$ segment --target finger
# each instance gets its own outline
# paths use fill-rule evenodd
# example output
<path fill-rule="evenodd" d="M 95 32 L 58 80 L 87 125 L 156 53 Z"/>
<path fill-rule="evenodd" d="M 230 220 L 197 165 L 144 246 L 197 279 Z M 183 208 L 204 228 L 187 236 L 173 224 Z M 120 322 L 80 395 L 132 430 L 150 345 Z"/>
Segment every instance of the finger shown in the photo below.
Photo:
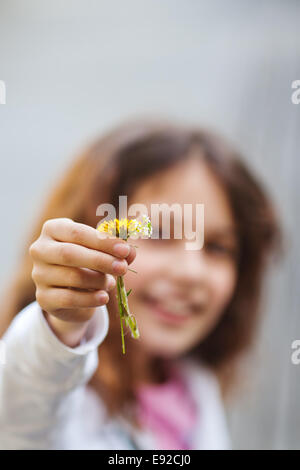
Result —
<path fill-rule="evenodd" d="M 36 297 L 39 304 L 43 306 L 42 308 L 48 312 L 55 311 L 62 309 L 94 308 L 98 306 L 104 305 L 109 301 L 109 296 L 106 291 L 101 290 L 90 292 L 82 292 L 66 288 L 51 288 L 39 289 L 36 294 Z"/>
<path fill-rule="evenodd" d="M 107 234 L 101 233 L 96 229 L 85 224 L 74 222 L 73 220 L 66 218 L 58 218 L 46 221 L 43 227 L 43 233 L 48 236 L 57 241 L 73 243 L 84 246 L 88 248 L 105 252 L 115 256 L 123 258 L 129 255 L 131 248 L 126 241 L 121 238 L 104 236 Z"/>
<path fill-rule="evenodd" d="M 106 253 L 70 243 L 50 241 L 47 241 L 47 243 L 42 241 L 38 251 L 43 253 L 43 262 L 45 263 L 82 268 L 86 268 L 108 274 L 117 275 L 124 275 L 127 271 L 128 265 L 126 260 L 114 257 L 111 255 Z"/>
<path fill-rule="evenodd" d="M 134 260 L 136 256 L 136 250 L 132 245 L 130 248 L 130 252 L 128 256 L 125 258 L 127 262 L 128 265 L 132 263 Z"/>
<path fill-rule="evenodd" d="M 104 290 L 109 291 L 116 286 L 116 279 L 111 275 L 102 273 L 85 268 L 69 267 L 57 265 L 52 265 L 40 263 L 33 268 L 32 277 L 35 282 L 41 285 L 49 286 L 70 287 L 84 289 Z"/>

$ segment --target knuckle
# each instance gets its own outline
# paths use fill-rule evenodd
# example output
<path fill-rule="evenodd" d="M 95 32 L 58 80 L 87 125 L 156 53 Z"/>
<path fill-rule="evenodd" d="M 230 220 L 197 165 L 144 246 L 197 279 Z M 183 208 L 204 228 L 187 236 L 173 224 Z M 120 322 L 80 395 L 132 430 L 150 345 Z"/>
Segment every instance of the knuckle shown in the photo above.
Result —
<path fill-rule="evenodd" d="M 66 217 L 63 217 L 56 219 L 58 224 L 62 225 L 67 228 L 70 229 L 74 226 L 74 221 L 71 219 Z"/>
<path fill-rule="evenodd" d="M 82 237 L 81 236 L 81 231 L 79 227 L 73 224 L 72 225 L 70 228 L 70 236 L 72 241 L 75 242 L 75 243 L 80 241 Z"/>
<path fill-rule="evenodd" d="M 97 305 L 97 293 L 95 292 L 91 292 L 87 297 L 85 300 L 86 305 L 90 307 L 96 307 Z"/>
<path fill-rule="evenodd" d="M 37 288 L 36 291 L 36 300 L 41 307 L 44 308 L 45 302 L 45 293 L 43 289 Z"/>
<path fill-rule="evenodd" d="M 34 259 L 36 257 L 37 257 L 39 251 L 37 242 L 36 241 L 32 243 L 29 248 L 29 252 L 30 256 Z"/>
<path fill-rule="evenodd" d="M 79 269 L 75 269 L 70 271 L 70 284 L 76 286 L 80 287 L 84 285 L 85 277 L 84 273 Z"/>
<path fill-rule="evenodd" d="M 38 282 L 39 278 L 39 272 L 36 266 L 34 266 L 31 273 L 32 280 L 36 283 Z"/>
<path fill-rule="evenodd" d="M 73 296 L 73 294 L 71 290 L 64 290 L 61 294 L 59 303 L 62 308 L 66 308 L 72 306 Z"/>
<path fill-rule="evenodd" d="M 104 264 L 103 255 L 99 254 L 97 254 L 96 257 L 95 262 L 95 266 L 98 271 L 103 272 L 105 271 Z"/>
<path fill-rule="evenodd" d="M 45 221 L 42 227 L 42 233 L 47 233 L 53 224 L 53 220 L 55 219 L 49 219 Z"/>
<path fill-rule="evenodd" d="M 65 264 L 66 264 L 70 263 L 72 259 L 73 253 L 72 247 L 71 247 L 66 244 L 62 244 L 58 247 L 59 253 L 59 258 L 60 258 L 62 263 Z"/>
<path fill-rule="evenodd" d="M 66 224 L 71 224 L 71 223 L 73 224 L 74 223 L 73 220 L 67 217 L 64 217 L 57 219 Z"/>

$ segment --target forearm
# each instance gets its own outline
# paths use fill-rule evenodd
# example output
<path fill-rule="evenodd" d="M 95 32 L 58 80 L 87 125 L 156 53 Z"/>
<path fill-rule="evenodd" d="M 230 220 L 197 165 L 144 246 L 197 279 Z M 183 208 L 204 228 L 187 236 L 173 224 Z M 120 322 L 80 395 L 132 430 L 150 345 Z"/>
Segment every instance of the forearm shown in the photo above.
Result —
<path fill-rule="evenodd" d="M 107 312 L 101 308 L 96 312 L 94 336 L 90 330 L 88 341 L 75 348 L 71 348 L 62 343 L 50 328 L 38 304 L 35 302 L 19 313 L 10 326 L 3 338 L 6 349 L 6 363 L 0 367 L 0 448 L 7 449 L 55 448 L 63 440 L 64 427 L 81 387 L 86 384 L 95 371 L 98 363 L 97 347 L 103 340 L 107 333 L 108 327 L 108 317 Z"/>

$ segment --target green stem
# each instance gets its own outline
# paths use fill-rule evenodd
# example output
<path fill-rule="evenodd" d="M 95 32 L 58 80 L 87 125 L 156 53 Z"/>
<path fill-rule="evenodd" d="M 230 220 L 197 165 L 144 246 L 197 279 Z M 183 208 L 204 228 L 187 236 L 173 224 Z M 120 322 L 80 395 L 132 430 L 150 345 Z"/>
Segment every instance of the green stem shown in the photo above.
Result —
<path fill-rule="evenodd" d="M 121 322 L 124 318 L 126 325 L 130 328 L 132 337 L 136 339 L 139 338 L 139 333 L 136 321 L 134 316 L 130 312 L 127 297 L 128 297 L 125 286 L 123 276 L 117 276 L 117 294 L 119 310 Z M 121 325 L 122 344 L 123 346 L 123 354 L 125 349 L 124 340 L 123 323 Z"/>
<path fill-rule="evenodd" d="M 125 353 L 125 346 L 124 335 L 123 324 L 123 320 L 121 316 L 120 317 L 121 329 L 122 345 L 122 351 L 124 355 Z"/>
<path fill-rule="evenodd" d="M 125 353 L 125 345 L 123 323 L 123 318 L 126 324 L 129 328 L 131 330 L 131 334 L 133 338 L 138 339 L 140 335 L 138 330 L 137 323 L 135 318 L 130 312 L 127 298 L 131 291 L 131 289 L 127 293 L 124 282 L 123 276 L 117 276 L 117 297 L 120 317 L 121 327 L 122 349 L 124 355 Z M 131 271 L 137 274 L 137 272 L 132 269 L 128 268 Z M 128 236 L 125 237 L 126 242 L 128 237 Z M 117 235 L 120 236 L 120 234 Z"/>
<path fill-rule="evenodd" d="M 119 280 L 117 280 L 117 296 L 119 311 L 121 327 L 122 348 L 123 354 L 125 354 L 125 343 L 124 338 L 123 321 L 124 315 L 121 301 L 120 286 Z"/>
<path fill-rule="evenodd" d="M 134 270 L 130 268 L 128 268 L 128 270 L 133 272 L 137 274 L 138 274 L 137 271 Z"/>

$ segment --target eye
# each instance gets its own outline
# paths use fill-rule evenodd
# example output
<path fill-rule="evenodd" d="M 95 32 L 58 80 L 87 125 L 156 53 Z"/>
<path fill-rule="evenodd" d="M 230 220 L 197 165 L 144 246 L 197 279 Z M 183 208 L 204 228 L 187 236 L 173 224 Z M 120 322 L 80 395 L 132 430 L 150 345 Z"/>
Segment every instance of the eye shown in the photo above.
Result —
<path fill-rule="evenodd" d="M 236 248 L 225 244 L 220 242 L 209 242 L 205 244 L 205 250 L 210 254 L 218 256 L 228 256 L 235 257 L 237 253 L 236 252 Z"/>
<path fill-rule="evenodd" d="M 148 240 L 150 240 L 157 245 L 160 244 L 164 244 L 165 246 L 168 242 L 172 241 L 172 239 L 171 237 L 167 238 L 163 238 L 163 231 L 161 226 L 158 227 L 154 228 L 153 229 L 153 236 L 154 234 L 156 238 L 152 238 L 152 237 Z"/>
<path fill-rule="evenodd" d="M 166 239 L 163 239 L 163 235 L 162 228 L 161 226 L 157 227 L 153 227 L 153 236 L 154 234 L 156 238 L 153 238 L 153 241 L 162 241 Z"/>

